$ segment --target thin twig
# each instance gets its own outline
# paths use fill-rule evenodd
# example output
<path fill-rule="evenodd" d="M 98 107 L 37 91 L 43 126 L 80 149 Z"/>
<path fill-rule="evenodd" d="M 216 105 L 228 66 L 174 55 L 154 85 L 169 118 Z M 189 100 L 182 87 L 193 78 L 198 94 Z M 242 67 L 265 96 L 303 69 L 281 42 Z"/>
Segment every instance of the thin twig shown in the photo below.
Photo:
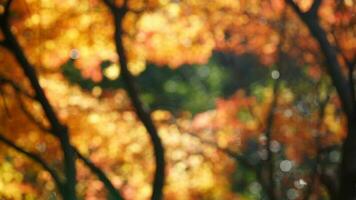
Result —
<path fill-rule="evenodd" d="M 327 92 L 327 96 L 323 99 L 318 98 L 319 102 L 319 110 L 317 122 L 316 126 L 317 134 L 315 138 L 315 142 L 316 150 L 317 154 L 316 155 L 314 167 L 312 168 L 311 177 L 311 182 L 304 195 L 304 200 L 308 200 L 314 189 L 315 185 L 316 179 L 320 174 L 318 170 L 319 165 L 321 160 L 321 155 L 325 150 L 325 148 L 322 148 L 320 143 L 321 137 L 320 135 L 323 122 L 325 114 L 325 108 L 329 101 L 330 97 L 330 92 L 331 88 L 330 86 Z"/>
<path fill-rule="evenodd" d="M 105 186 L 111 196 L 112 197 L 116 200 L 122 200 L 124 199 L 119 192 L 114 186 L 104 172 L 98 167 L 89 159 L 87 158 L 83 155 L 74 147 L 73 148 L 74 152 L 75 152 L 79 159 L 83 161 L 86 166 L 94 173 Z"/>
<path fill-rule="evenodd" d="M 266 189 L 266 185 L 264 182 L 262 178 L 262 171 L 259 165 L 251 163 L 247 158 L 238 153 L 231 150 L 227 148 L 224 148 L 220 146 L 215 142 L 204 139 L 190 131 L 184 130 L 177 124 L 176 125 L 176 126 L 180 133 L 185 133 L 192 137 L 193 137 L 199 140 L 202 144 L 210 146 L 210 147 L 214 148 L 222 153 L 226 156 L 233 160 L 237 163 L 255 172 L 256 176 L 256 180 L 260 183 L 264 190 L 265 187 Z"/>
<path fill-rule="evenodd" d="M 276 77 L 273 84 L 273 97 L 268 114 L 266 121 L 265 135 L 266 137 L 266 145 L 267 157 L 266 161 L 268 165 L 268 180 L 269 184 L 268 192 L 270 200 L 274 200 L 277 199 L 276 194 L 275 182 L 274 175 L 274 155 L 271 149 L 273 128 L 275 117 L 275 113 L 278 102 L 279 94 L 279 89 L 281 82 L 283 59 L 283 46 L 286 35 L 285 34 L 286 13 L 284 10 L 282 17 L 282 25 L 279 31 L 280 36 L 280 40 L 277 49 L 278 59 L 277 66 L 277 70 L 279 73 L 279 77 Z"/>
<path fill-rule="evenodd" d="M 10 118 L 11 115 L 10 114 L 9 108 L 8 107 L 5 95 L 2 89 L 0 87 L 0 95 L 2 100 L 4 111 L 9 118 Z"/>
<path fill-rule="evenodd" d="M 98 167 L 88 158 L 87 158 L 79 152 L 79 151 L 76 147 L 72 146 L 72 148 L 75 153 L 82 162 L 90 169 L 92 173 L 94 173 L 105 186 L 111 196 L 118 200 L 122 200 L 124 199 L 121 195 L 120 193 L 114 186 L 109 179 L 102 170 Z M 43 124 L 34 116 L 30 113 L 22 102 L 19 102 L 22 110 L 29 120 L 36 125 L 43 131 L 51 134 L 57 137 L 56 135 L 52 133 L 52 130 L 48 128 Z"/>
<path fill-rule="evenodd" d="M 51 129 L 45 125 L 38 119 L 33 115 L 31 113 L 27 108 L 24 102 L 21 97 L 22 96 L 17 95 L 17 97 L 20 108 L 22 111 L 30 121 L 31 121 L 41 130 L 45 132 L 51 132 Z"/>
<path fill-rule="evenodd" d="M 0 86 L 4 84 L 7 84 L 11 86 L 16 92 L 20 92 L 23 95 L 31 99 L 35 100 L 35 97 L 26 91 L 16 83 L 13 81 L 9 79 L 2 77 L 0 77 Z"/>
<path fill-rule="evenodd" d="M 184 131 L 180 130 L 183 134 L 183 132 L 186 133 L 192 137 L 198 139 L 201 143 L 209 146 L 214 148 L 223 153 L 230 158 L 238 162 L 251 169 L 253 169 L 255 166 L 251 164 L 248 160 L 239 154 L 227 148 L 224 148 L 220 146 L 215 142 L 204 139 L 193 133 L 188 131 Z"/>
<path fill-rule="evenodd" d="M 63 197 L 65 197 L 65 193 L 64 186 L 61 180 L 56 171 L 47 164 L 42 158 L 35 154 L 25 150 L 14 143 L 3 136 L 3 133 L 0 133 L 0 141 L 13 149 L 29 158 L 43 167 L 51 176 L 56 184 L 57 187 Z"/>

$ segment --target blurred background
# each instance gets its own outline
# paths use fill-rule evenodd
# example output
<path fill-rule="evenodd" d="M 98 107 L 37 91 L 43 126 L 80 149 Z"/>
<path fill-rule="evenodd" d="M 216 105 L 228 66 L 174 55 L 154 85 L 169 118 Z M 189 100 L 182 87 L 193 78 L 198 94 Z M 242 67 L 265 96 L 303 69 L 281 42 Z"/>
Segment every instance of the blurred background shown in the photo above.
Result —
<path fill-rule="evenodd" d="M 253 200 L 350 199 L 356 194 L 355 185 L 356 159 L 352 136 L 356 134 L 356 106 L 354 84 L 356 56 L 356 2 L 352 0 L 213 0 L 206 1 L 188 0 L 0 0 L 0 199 L 19 200 L 44 199 L 94 200 L 98 199 L 157 200 Z"/>

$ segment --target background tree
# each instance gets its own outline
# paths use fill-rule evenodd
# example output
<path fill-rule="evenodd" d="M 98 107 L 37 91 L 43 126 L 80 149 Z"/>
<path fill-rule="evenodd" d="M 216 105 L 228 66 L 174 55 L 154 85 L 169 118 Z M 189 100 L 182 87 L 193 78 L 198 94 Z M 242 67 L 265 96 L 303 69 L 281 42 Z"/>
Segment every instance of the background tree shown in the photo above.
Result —
<path fill-rule="evenodd" d="M 10 1 L 1 1 L 0 11 L 2 23 L 0 56 L 1 134 L 1 157 L 0 196 L 6 199 L 42 199 L 57 198 L 57 192 L 73 199 L 253 199 L 316 199 L 339 198 L 341 188 L 336 183 L 337 167 L 340 162 L 342 142 L 350 124 L 350 117 L 345 114 L 345 98 L 329 86 L 335 83 L 335 78 L 326 78 L 323 66 L 329 65 L 308 27 L 297 18 L 294 11 L 282 0 L 264 1 L 236 1 L 216 0 L 207 2 L 186 0 L 180 1 L 47 1 L 14 0 L 10 7 Z M 340 76 L 352 89 L 352 59 L 355 46 L 353 42 L 352 15 L 354 8 L 352 1 L 329 1 L 319 5 L 318 1 L 296 1 L 293 5 L 301 11 L 319 9 L 319 21 L 311 15 L 313 26 L 324 29 L 331 49 L 335 47 Z M 72 175 L 65 173 L 67 168 L 71 169 Z M 57 126 L 65 129 L 55 132 Z M 48 113 L 52 113 L 54 117 L 51 121 Z M 77 158 L 83 162 L 74 162 Z"/>

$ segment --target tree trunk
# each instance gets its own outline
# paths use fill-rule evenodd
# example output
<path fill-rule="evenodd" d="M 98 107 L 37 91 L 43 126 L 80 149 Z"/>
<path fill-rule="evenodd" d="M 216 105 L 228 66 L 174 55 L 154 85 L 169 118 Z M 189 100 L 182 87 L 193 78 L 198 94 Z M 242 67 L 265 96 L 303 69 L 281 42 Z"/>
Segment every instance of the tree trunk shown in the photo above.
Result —
<path fill-rule="evenodd" d="M 343 146 L 342 151 L 342 161 L 340 167 L 340 182 L 339 199 L 348 200 L 356 200 L 356 112 L 353 112 L 353 114 L 348 116 L 348 133 Z"/>
<path fill-rule="evenodd" d="M 355 101 L 353 103 L 352 93 L 347 81 L 342 73 L 340 64 L 337 57 L 337 53 L 335 49 L 329 41 L 326 33 L 315 16 L 301 13 L 301 10 L 294 8 L 301 19 L 305 23 L 311 34 L 319 44 L 321 51 L 325 57 L 327 71 L 337 91 L 339 97 L 341 101 L 343 110 L 347 117 L 348 121 L 348 133 L 343 143 L 342 154 L 342 160 L 339 171 L 339 188 L 338 196 L 340 200 L 356 200 L 356 123 Z"/>

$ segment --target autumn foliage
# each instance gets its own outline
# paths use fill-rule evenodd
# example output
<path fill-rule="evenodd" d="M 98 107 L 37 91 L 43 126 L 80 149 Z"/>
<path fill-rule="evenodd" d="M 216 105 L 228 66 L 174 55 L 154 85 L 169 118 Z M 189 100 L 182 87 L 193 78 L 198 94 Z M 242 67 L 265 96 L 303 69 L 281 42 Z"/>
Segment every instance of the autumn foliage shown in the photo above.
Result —
<path fill-rule="evenodd" d="M 356 156 L 356 126 L 355 74 L 356 54 L 355 19 L 356 5 L 354 1 L 290 0 L 217 0 L 207 1 L 185 0 L 54 0 L 0 0 L 0 199 L 84 199 L 169 200 L 308 199 L 351 199 L 356 197 Z"/>

